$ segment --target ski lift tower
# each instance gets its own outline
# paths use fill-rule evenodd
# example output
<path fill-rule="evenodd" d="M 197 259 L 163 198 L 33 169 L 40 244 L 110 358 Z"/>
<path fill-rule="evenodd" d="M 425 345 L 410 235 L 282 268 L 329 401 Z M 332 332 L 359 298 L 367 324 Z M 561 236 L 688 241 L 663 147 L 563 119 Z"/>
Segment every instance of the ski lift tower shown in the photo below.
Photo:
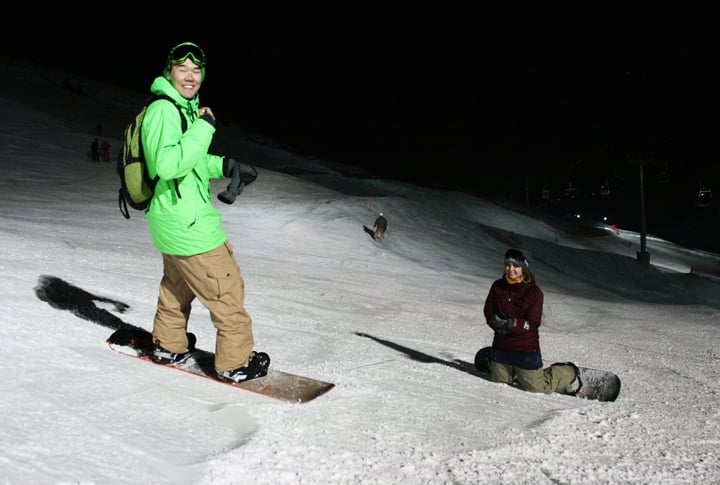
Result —
<path fill-rule="evenodd" d="M 650 254 L 646 248 L 646 241 L 647 237 L 646 230 L 645 204 L 644 185 L 644 166 L 652 163 L 652 153 L 646 152 L 639 152 L 627 154 L 628 163 L 639 168 L 640 205 L 641 227 L 641 238 L 640 251 L 636 252 L 637 260 L 644 265 L 649 265 L 650 261 Z"/>

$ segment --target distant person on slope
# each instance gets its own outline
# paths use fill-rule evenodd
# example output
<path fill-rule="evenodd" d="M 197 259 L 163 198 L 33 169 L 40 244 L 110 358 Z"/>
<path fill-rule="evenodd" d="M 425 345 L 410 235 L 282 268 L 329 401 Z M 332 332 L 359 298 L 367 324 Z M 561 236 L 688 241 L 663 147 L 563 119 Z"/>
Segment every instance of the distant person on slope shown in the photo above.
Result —
<path fill-rule="evenodd" d="M 194 349 L 188 339 L 187 328 L 193 300 L 197 297 L 208 310 L 216 330 L 215 369 L 219 379 L 236 383 L 267 375 L 270 359 L 266 353 L 253 351 L 254 343 L 251 318 L 244 307 L 245 293 L 243 276 L 234 257 L 233 248 L 221 226 L 221 215 L 212 204 L 210 179 L 229 177 L 238 169 L 246 186 L 258 176 L 256 170 L 231 158 L 207 153 L 217 127 L 212 108 L 200 104 L 198 93 L 205 77 L 206 61 L 205 53 L 198 45 L 187 42 L 175 46 L 168 55 L 163 74 L 155 79 L 151 86 L 151 93 L 168 95 L 182 110 L 187 122 L 187 130 L 183 132 L 178 110 L 170 100 L 159 100 L 148 106 L 142 126 L 142 140 L 150 176 L 159 178 L 146 218 L 153 243 L 162 254 L 163 271 L 153 329 L 154 353 L 150 356 L 157 364 L 178 365 L 191 358 Z"/>
<path fill-rule="evenodd" d="M 379 213 L 379 214 L 374 223 L 373 231 L 374 239 L 378 240 L 383 239 L 385 233 L 387 228 L 387 221 L 383 214 L 384 213 Z"/>
<path fill-rule="evenodd" d="M 504 256 L 504 275 L 492 284 L 484 306 L 484 314 L 487 324 L 494 332 L 491 354 L 488 360 L 490 379 L 495 382 L 510 384 L 516 380 L 519 387 L 524 390 L 549 394 L 555 392 L 574 395 L 581 387 L 576 366 L 572 363 L 554 364 L 544 369 L 539 342 L 539 328 L 541 324 L 544 296 L 533 275 L 529 270 L 529 264 L 522 252 L 516 249 L 508 249 Z"/>
<path fill-rule="evenodd" d="M 100 146 L 97 138 L 95 138 L 92 142 L 90 146 L 91 152 L 91 158 L 92 162 L 99 162 L 100 160 L 99 149 L 100 151 Z"/>
<path fill-rule="evenodd" d="M 110 144 L 108 140 L 104 139 L 101 145 L 101 148 L 103 161 L 107 162 L 110 161 Z"/>

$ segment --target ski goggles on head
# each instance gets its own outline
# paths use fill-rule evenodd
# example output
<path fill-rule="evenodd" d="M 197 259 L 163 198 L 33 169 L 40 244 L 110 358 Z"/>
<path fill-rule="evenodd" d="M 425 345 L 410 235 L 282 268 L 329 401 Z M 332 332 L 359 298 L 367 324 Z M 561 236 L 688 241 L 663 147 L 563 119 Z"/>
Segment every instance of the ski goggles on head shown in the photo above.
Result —
<path fill-rule="evenodd" d="M 169 53 L 167 63 L 168 67 L 182 63 L 189 58 L 198 66 L 202 68 L 206 66 L 206 56 L 203 50 L 195 44 L 190 42 L 186 42 L 173 47 Z"/>

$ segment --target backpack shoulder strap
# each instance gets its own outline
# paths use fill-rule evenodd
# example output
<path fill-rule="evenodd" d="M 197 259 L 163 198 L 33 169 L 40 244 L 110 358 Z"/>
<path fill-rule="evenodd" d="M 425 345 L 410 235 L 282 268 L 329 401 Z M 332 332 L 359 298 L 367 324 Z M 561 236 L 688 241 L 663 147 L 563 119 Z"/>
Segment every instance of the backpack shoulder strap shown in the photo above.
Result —
<path fill-rule="evenodd" d="M 183 113 L 180 105 L 173 99 L 169 96 L 165 94 L 153 94 L 147 99 L 145 107 L 149 106 L 152 102 L 163 99 L 169 101 L 177 108 L 181 121 L 181 129 L 183 133 L 187 130 L 187 121 Z M 182 198 L 181 197 L 178 180 L 174 179 L 175 190 L 178 198 Z M 153 182 L 153 188 L 159 179 L 159 176 L 156 175 L 152 182 Z"/>
<path fill-rule="evenodd" d="M 181 119 L 182 130 L 183 134 L 187 129 L 187 121 L 185 117 L 182 112 L 182 108 L 178 104 L 176 101 L 169 96 L 165 94 L 152 94 L 146 102 L 146 106 L 149 106 L 152 102 L 163 99 L 171 102 L 177 109 Z"/>

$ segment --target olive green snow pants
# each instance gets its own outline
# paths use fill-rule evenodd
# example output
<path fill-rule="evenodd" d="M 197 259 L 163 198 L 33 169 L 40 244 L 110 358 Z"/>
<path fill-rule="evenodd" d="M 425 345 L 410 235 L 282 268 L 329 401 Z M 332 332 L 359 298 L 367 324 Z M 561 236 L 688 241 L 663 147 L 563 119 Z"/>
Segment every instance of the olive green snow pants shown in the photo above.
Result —
<path fill-rule="evenodd" d="M 235 369 L 246 365 L 254 346 L 251 318 L 244 308 L 245 295 L 243 278 L 238 265 L 234 258 L 232 245 L 227 242 L 214 250 L 194 256 L 174 256 L 163 254 L 163 276 L 161 281 L 153 331 L 153 340 L 170 352 L 181 353 L 188 351 L 187 328 L 193 300 L 197 297 L 209 312 L 212 321 L 216 329 L 215 367 L 218 372 Z"/>
<path fill-rule="evenodd" d="M 554 364 L 548 367 L 534 370 L 521 369 L 513 366 L 492 361 L 490 365 L 490 379 L 495 382 L 510 384 L 516 379 L 519 387 L 524 390 L 532 392 L 537 392 L 549 394 L 554 392 L 565 393 L 565 388 L 575 379 L 575 371 L 572 366 L 564 364 Z"/>

